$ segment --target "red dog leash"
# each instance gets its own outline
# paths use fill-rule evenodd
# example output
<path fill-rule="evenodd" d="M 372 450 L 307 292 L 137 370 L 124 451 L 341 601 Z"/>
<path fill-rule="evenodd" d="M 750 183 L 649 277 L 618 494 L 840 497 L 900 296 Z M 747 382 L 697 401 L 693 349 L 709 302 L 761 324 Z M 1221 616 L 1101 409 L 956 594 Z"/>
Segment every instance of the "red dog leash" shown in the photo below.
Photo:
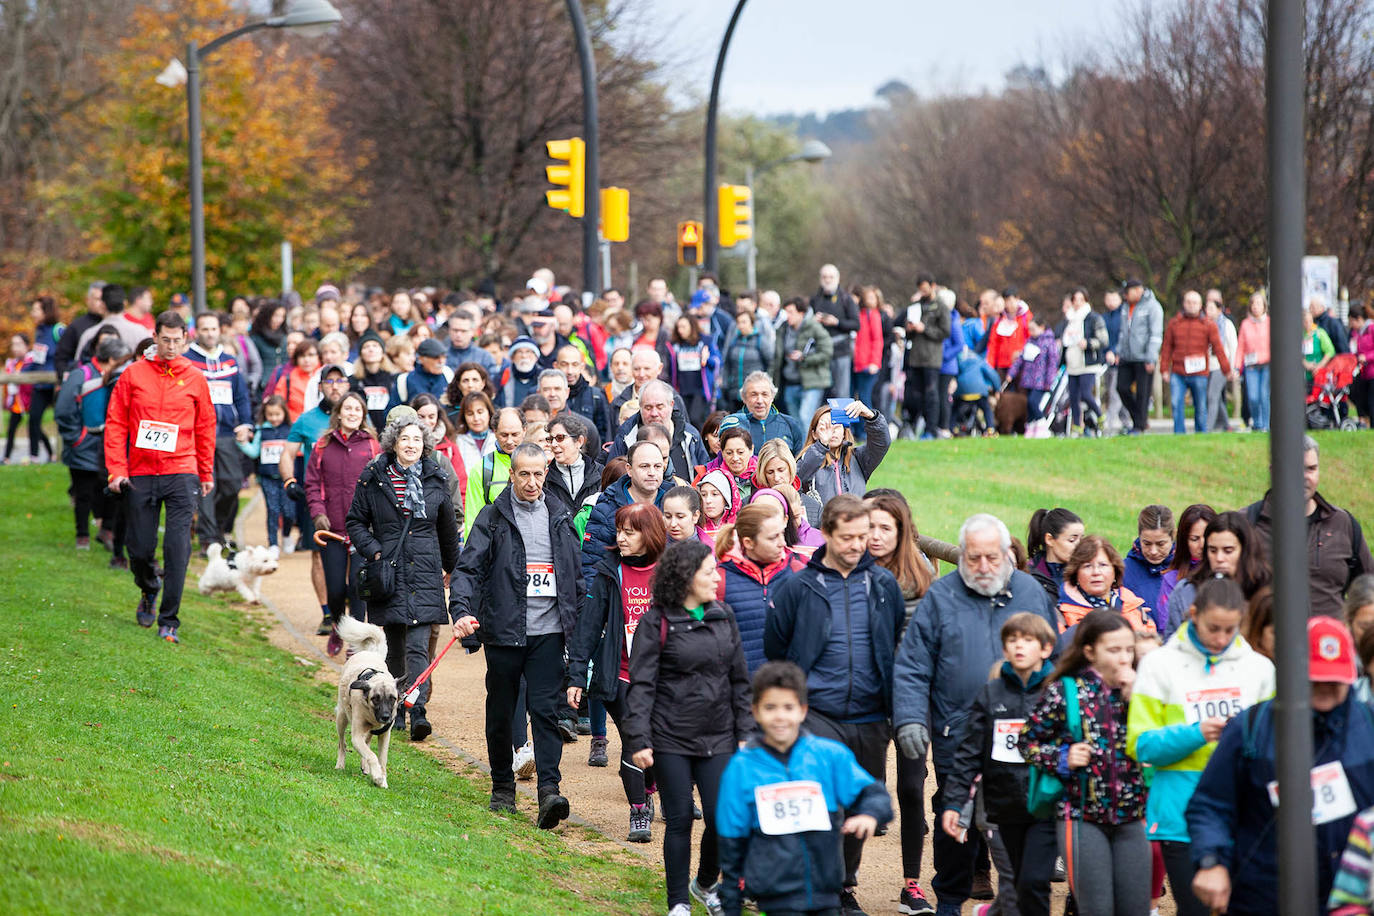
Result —
<path fill-rule="evenodd" d="M 408 708 L 412 708 L 419 699 L 420 689 L 449 649 L 459 638 L 455 635 L 450 640 L 437 654 L 431 663 L 416 679 L 404 698 L 404 705 Z"/>

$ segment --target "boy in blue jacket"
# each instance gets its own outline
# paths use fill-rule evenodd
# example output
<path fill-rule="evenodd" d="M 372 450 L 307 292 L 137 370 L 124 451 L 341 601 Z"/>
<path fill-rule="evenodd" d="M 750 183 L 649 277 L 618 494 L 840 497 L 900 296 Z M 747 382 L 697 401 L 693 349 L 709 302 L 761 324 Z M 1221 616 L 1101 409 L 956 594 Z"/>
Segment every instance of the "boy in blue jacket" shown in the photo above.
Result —
<path fill-rule="evenodd" d="M 740 915 L 743 895 L 756 900 L 761 911 L 769 914 L 838 913 L 845 874 L 842 840 L 846 833 L 864 840 L 893 818 L 887 790 L 860 767 L 852 752 L 839 742 L 802 733 L 801 726 L 807 714 L 806 676 L 790 661 L 765 662 L 752 679 L 753 713 L 760 730 L 731 760 L 724 773 L 718 799 L 716 821 L 722 878 L 719 892 L 724 916 Z"/>

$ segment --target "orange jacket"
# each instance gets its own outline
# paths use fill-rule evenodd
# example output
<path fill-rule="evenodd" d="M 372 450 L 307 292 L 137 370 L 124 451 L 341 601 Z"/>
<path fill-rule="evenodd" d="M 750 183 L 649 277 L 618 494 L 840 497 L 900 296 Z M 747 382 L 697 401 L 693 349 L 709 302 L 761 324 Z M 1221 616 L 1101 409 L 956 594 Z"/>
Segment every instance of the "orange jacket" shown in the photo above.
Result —
<path fill-rule="evenodd" d="M 1156 626 L 1152 617 L 1142 598 L 1123 586 L 1116 590 L 1110 603 L 1110 608 L 1119 612 L 1136 632 L 1156 632 Z M 1093 608 L 1075 599 L 1076 589 L 1074 594 L 1069 593 L 1066 586 L 1061 586 L 1059 607 L 1061 632 L 1079 623 Z"/>
<path fill-rule="evenodd" d="M 155 358 L 139 360 L 129 365 L 112 390 L 107 416 L 104 443 L 109 478 L 193 473 L 203 482 L 214 481 L 216 414 L 204 375 L 187 358 L 179 356 L 167 363 Z M 177 429 L 174 437 L 170 435 L 171 426 Z"/>

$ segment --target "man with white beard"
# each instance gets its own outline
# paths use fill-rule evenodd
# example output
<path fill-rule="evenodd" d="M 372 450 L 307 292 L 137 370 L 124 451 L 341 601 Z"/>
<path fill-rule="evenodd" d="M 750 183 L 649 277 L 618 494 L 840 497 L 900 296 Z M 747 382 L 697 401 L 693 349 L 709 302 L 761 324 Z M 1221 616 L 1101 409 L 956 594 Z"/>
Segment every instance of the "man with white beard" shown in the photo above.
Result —
<path fill-rule="evenodd" d="M 1009 531 L 1003 522 L 991 515 L 977 514 L 966 520 L 959 532 L 960 559 L 957 570 L 937 580 L 918 604 L 897 651 L 894 668 L 893 722 L 900 751 L 911 760 L 923 759 L 931 747 L 938 788 L 936 806 L 961 805 L 964 801 L 941 798 L 967 715 L 994 665 L 1003 661 L 1001 627 L 1012 615 L 1026 611 L 1042 617 L 1058 632 L 1057 615 L 1047 595 L 1032 576 L 1015 569 Z M 967 843 L 960 844 L 940 829 L 933 834 L 935 877 L 931 885 L 941 912 L 954 912 L 970 896 L 974 866 L 982 844 L 977 831 L 969 831 Z"/>

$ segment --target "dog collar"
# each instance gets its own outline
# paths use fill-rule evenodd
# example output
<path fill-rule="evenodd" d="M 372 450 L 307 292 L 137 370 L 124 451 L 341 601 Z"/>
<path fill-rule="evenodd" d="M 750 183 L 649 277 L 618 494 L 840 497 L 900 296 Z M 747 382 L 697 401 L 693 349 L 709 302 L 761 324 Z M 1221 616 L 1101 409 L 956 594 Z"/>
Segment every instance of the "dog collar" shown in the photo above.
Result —
<path fill-rule="evenodd" d="M 376 729 L 370 730 L 370 734 L 376 736 L 383 734 L 390 730 L 395 722 L 394 716 L 393 719 L 389 721 L 382 726 Z"/>
<path fill-rule="evenodd" d="M 367 682 L 374 676 L 380 673 L 379 669 L 369 668 L 363 671 L 355 678 L 355 682 L 350 686 L 350 690 L 355 689 L 362 689 L 357 686 L 358 682 Z M 394 715 L 393 718 L 379 728 L 370 730 L 370 734 L 376 736 L 383 734 L 391 729 L 395 721 Z"/>
<path fill-rule="evenodd" d="M 237 551 L 229 551 L 224 554 L 225 561 L 229 569 L 237 570 L 236 559 Z"/>

